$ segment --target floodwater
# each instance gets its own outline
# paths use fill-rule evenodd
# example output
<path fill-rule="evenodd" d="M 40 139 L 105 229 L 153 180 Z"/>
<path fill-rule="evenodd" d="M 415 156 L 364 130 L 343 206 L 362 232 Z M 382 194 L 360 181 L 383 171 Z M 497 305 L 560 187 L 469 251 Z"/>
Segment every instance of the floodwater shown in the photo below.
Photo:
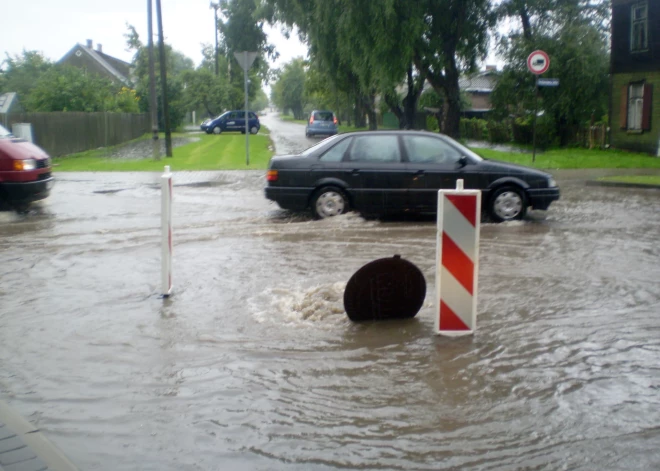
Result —
<path fill-rule="evenodd" d="M 0 212 L 0 396 L 37 425 L 83 470 L 499 470 L 648 470 L 660 468 L 660 191 L 585 186 L 582 177 L 559 175 L 563 196 L 547 213 L 533 212 L 524 222 L 482 225 L 477 329 L 474 336 L 454 339 L 433 336 L 435 227 L 433 220 L 365 220 L 351 213 L 325 222 L 282 211 L 263 198 L 264 171 L 176 173 L 174 168 L 174 295 L 160 299 L 160 174 L 58 174 L 53 196 L 26 215 Z M 352 325 L 343 311 L 343 290 L 350 276 L 367 262 L 397 254 L 417 265 L 427 279 L 427 298 L 414 320 Z"/>

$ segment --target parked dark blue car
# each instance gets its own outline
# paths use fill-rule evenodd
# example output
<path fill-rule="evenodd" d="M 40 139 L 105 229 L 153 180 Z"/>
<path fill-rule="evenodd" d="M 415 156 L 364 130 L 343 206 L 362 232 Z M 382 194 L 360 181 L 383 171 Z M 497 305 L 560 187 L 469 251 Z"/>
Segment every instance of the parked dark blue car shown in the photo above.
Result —
<path fill-rule="evenodd" d="M 208 134 L 220 134 L 225 131 L 240 131 L 241 133 L 245 133 L 245 111 L 235 110 L 228 111 L 214 118 L 207 119 L 201 124 L 200 128 Z M 260 123 L 256 114 L 250 111 L 248 114 L 248 126 L 250 134 L 257 134 L 260 128 Z"/>

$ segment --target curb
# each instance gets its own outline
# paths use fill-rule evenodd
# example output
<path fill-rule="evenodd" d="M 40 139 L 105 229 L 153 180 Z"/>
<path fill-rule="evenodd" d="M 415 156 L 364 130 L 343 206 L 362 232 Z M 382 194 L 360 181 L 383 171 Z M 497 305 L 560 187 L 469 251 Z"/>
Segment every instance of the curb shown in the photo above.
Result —
<path fill-rule="evenodd" d="M 40 430 L 21 416 L 6 403 L 0 399 L 0 471 L 44 471 L 48 470 L 57 471 L 78 471 L 77 467 L 53 444 L 48 440 Z"/>
<path fill-rule="evenodd" d="M 660 185 L 624 182 L 606 181 L 590 180 L 585 182 L 587 186 L 592 186 L 613 187 L 643 189 L 660 189 Z"/>

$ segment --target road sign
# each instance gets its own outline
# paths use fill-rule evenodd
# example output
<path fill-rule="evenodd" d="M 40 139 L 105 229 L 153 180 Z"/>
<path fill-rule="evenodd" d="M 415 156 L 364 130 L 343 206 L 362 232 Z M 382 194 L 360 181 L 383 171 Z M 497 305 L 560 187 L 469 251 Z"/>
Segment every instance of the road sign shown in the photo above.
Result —
<path fill-rule="evenodd" d="M 536 50 L 529 55 L 527 61 L 527 65 L 529 70 L 534 74 L 539 75 L 545 73 L 548 69 L 550 65 L 550 61 L 549 56 L 545 52 L 540 50 Z"/>
<path fill-rule="evenodd" d="M 476 327 L 477 302 L 479 263 L 479 247 L 481 212 L 481 192 L 477 190 L 463 190 L 463 179 L 458 179 L 456 190 L 438 190 L 437 233 L 435 334 L 454 336 L 473 334 Z"/>
<path fill-rule="evenodd" d="M 238 51 L 234 52 L 234 56 L 244 71 L 249 70 L 252 64 L 256 58 L 258 54 L 257 52 L 247 51 Z"/>
<path fill-rule="evenodd" d="M 559 86 L 559 79 L 553 78 L 538 78 L 537 83 L 538 87 L 555 87 Z"/>

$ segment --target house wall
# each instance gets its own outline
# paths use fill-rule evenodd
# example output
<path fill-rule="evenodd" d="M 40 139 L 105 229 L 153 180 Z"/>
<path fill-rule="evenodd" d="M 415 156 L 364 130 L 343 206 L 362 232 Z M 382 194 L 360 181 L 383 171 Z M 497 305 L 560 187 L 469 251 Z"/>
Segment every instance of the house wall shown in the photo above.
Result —
<path fill-rule="evenodd" d="M 648 0 L 648 36 L 649 46 L 648 50 L 640 52 L 631 52 L 630 48 L 631 28 L 631 6 L 640 2 L 640 0 L 625 0 L 612 3 L 612 11 L 611 34 L 612 32 L 611 66 L 613 73 L 651 71 L 660 71 L 660 0 Z"/>
<path fill-rule="evenodd" d="M 611 147 L 649 153 L 657 155 L 660 137 L 660 71 L 653 72 L 640 72 L 616 74 L 612 77 L 611 112 Z M 651 130 L 642 132 L 630 131 L 621 128 L 621 108 L 618 103 L 621 103 L 623 87 L 631 82 L 642 81 L 653 84 L 653 89 L 651 115 Z"/>

